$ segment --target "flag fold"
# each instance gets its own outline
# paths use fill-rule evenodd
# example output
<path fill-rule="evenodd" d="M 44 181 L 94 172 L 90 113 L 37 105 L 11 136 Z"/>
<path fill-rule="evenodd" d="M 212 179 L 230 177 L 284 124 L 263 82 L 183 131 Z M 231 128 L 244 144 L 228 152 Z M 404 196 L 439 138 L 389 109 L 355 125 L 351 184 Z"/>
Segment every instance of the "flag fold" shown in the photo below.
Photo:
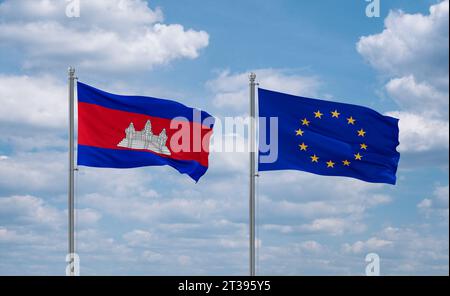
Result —
<path fill-rule="evenodd" d="M 78 82 L 77 86 L 78 100 L 78 152 L 77 163 L 84 166 L 110 168 L 131 168 L 147 166 L 157 166 L 168 165 L 198 181 L 204 175 L 208 168 L 209 142 L 213 130 L 214 118 L 206 112 L 191 108 L 174 101 L 140 96 L 126 96 L 111 94 L 82 83 Z"/>
<path fill-rule="evenodd" d="M 272 129 L 269 124 L 261 125 L 266 129 L 260 132 L 259 171 L 286 170 L 298 170 L 321 175 L 334 176 L 346 176 L 369 182 L 396 184 L 396 173 L 400 156 L 396 149 L 399 144 L 399 136 L 398 119 L 383 115 L 366 107 L 334 102 L 294 96 L 259 88 L 258 94 L 259 100 L 259 116 L 269 122 L 268 118 L 274 117 L 278 119 L 278 129 Z M 278 155 L 273 161 L 264 161 L 270 153 Z M 277 145 L 267 145 L 267 139 L 278 139 Z M 277 147 L 277 151 L 265 151 L 267 147 Z M 278 133 L 275 138 L 272 133 Z"/>

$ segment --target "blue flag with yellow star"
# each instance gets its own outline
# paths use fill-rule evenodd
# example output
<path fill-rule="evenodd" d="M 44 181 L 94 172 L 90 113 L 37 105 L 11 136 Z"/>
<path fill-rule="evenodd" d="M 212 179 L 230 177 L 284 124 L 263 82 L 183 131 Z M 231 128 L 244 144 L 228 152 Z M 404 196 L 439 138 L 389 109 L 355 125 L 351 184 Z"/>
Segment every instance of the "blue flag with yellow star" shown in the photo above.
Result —
<path fill-rule="evenodd" d="M 399 144 L 399 136 L 398 119 L 383 115 L 371 109 L 360 106 L 295 96 L 262 89 L 258 89 L 260 125 L 259 162 L 259 171 L 288 170 L 298 170 L 321 175 L 350 177 L 369 182 L 396 184 L 396 173 L 400 156 L 396 149 Z"/>

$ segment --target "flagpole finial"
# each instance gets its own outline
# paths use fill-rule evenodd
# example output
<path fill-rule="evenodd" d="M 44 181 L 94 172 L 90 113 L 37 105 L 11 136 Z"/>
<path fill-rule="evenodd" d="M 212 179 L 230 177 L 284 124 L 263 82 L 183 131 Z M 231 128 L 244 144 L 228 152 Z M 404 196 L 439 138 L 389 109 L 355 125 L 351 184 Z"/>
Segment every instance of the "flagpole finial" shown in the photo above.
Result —
<path fill-rule="evenodd" d="M 251 82 L 255 82 L 256 78 L 256 74 L 252 72 L 252 73 L 249 74 L 249 78 Z"/>
<path fill-rule="evenodd" d="M 68 69 L 68 72 L 69 76 L 74 76 L 75 74 L 75 68 L 70 66 Z"/>

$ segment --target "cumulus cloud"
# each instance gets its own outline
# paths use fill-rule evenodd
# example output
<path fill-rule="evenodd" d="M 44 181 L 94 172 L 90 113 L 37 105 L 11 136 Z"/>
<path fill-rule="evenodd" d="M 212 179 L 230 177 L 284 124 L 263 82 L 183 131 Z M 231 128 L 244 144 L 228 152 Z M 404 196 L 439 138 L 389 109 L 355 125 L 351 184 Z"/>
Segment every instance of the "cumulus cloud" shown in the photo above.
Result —
<path fill-rule="evenodd" d="M 260 178 L 262 195 L 260 200 L 262 211 L 267 211 L 267 214 L 274 215 L 274 212 L 281 213 L 279 217 L 300 216 L 306 218 L 325 218 L 333 215 L 337 216 L 362 215 L 368 209 L 378 206 L 390 203 L 392 199 L 389 195 L 379 193 L 386 187 L 384 185 L 367 183 L 349 178 L 321 177 L 300 172 L 262 172 Z M 284 196 L 279 196 L 278 191 L 279 186 L 283 187 Z"/>
<path fill-rule="evenodd" d="M 36 243 L 39 238 L 36 236 L 32 234 L 28 233 L 18 233 L 17 231 L 8 229 L 8 228 L 0 226 L 0 243 L 8 243 L 23 244 Z"/>
<path fill-rule="evenodd" d="M 448 149 L 448 141 L 449 125 L 448 121 L 449 91 L 449 31 L 448 27 L 449 19 L 449 1 L 445 0 L 431 6 L 428 15 L 419 14 L 409 14 L 402 11 L 391 11 L 385 21 L 385 28 L 382 33 L 362 37 L 357 44 L 357 50 L 368 62 L 382 74 L 389 79 L 386 85 L 386 90 L 389 96 L 398 104 L 401 110 L 389 113 L 400 118 L 400 150 L 406 152 L 429 151 L 439 149 Z"/>
<path fill-rule="evenodd" d="M 66 176 L 65 171 L 67 160 L 67 154 L 60 152 L 47 152 L 19 153 L 11 156 L 1 161 L 0 170 L 0 185 L 3 190 L 7 192 L 13 192 L 22 194 L 26 194 L 30 192 L 37 193 L 60 193 L 65 192 Z"/>
<path fill-rule="evenodd" d="M 220 202 L 215 199 L 178 198 L 166 199 L 147 200 L 140 198 L 132 198 L 122 199 L 111 196 L 107 196 L 100 194 L 89 194 L 82 197 L 83 203 L 91 205 L 97 208 L 101 208 L 106 212 L 122 219 L 129 219 L 142 222 L 150 220 L 164 222 L 164 221 L 173 223 L 178 222 L 188 222 L 197 221 L 203 218 L 210 217 L 215 213 L 220 212 Z"/>
<path fill-rule="evenodd" d="M 0 211 L 2 218 L 9 217 L 8 221 L 3 221 L 2 224 L 13 223 L 14 221 L 30 225 L 44 225 L 54 227 L 60 226 L 63 220 L 63 214 L 55 208 L 45 203 L 42 199 L 32 196 L 26 195 L 28 196 L 13 196 L 0 198 Z"/>
<path fill-rule="evenodd" d="M 411 73 L 421 73 L 418 78 L 424 78 L 430 75 L 436 77 L 443 75 L 448 77 L 449 46 L 448 41 L 449 30 L 448 26 L 449 20 L 449 0 L 444 0 L 437 4 L 430 6 L 430 15 L 416 14 L 409 14 L 402 11 L 391 11 L 385 21 L 385 28 L 382 33 L 368 36 L 361 37 L 357 45 L 358 52 L 366 58 L 372 66 L 380 70 L 393 76 L 407 76 Z"/>
<path fill-rule="evenodd" d="M 447 185 L 445 186 L 436 186 L 431 197 L 423 199 L 420 203 L 417 204 L 417 207 L 421 213 L 425 214 L 428 217 L 436 216 L 444 220 L 448 226 L 449 212 L 449 186 Z"/>
<path fill-rule="evenodd" d="M 447 121 L 436 119 L 428 116 L 410 112 L 400 111 L 393 111 L 386 114 L 400 119 L 399 123 L 400 133 L 400 141 L 401 145 L 398 148 L 400 152 L 423 152 L 438 149 L 449 149 L 449 122 Z"/>
<path fill-rule="evenodd" d="M 301 225 L 300 229 L 307 232 L 320 233 L 328 233 L 334 235 L 341 235 L 345 232 L 354 233 L 363 232 L 366 228 L 366 226 L 360 223 L 356 223 L 349 220 L 337 218 L 324 218 L 320 219 L 316 219 L 309 224 Z"/>
<path fill-rule="evenodd" d="M 80 0 L 80 10 L 82 19 L 87 19 L 91 21 L 90 23 L 79 22 L 77 26 L 89 27 L 92 26 L 107 27 L 113 29 L 129 28 L 138 25 L 147 25 L 163 21 L 163 14 L 160 8 L 150 9 L 145 1 L 135 0 L 110 0 L 106 1 L 92 0 L 88 1 Z M 49 19 L 61 21 L 67 18 L 65 13 L 68 5 L 67 1 L 43 0 L 25 0 L 21 1 L 4 1 L 0 7 L 0 12 L 3 18 L 8 21 L 17 20 L 30 21 L 38 19 Z"/>
<path fill-rule="evenodd" d="M 81 207 L 77 216 L 77 247 L 83 259 L 82 274 L 124 274 L 129 273 L 152 274 L 245 274 L 248 249 L 248 193 L 247 176 L 248 155 L 217 153 L 211 155 L 211 167 L 199 187 L 172 170 L 159 167 L 123 171 L 80 168 L 78 175 L 77 201 Z M 344 255 L 330 250 L 329 241 L 346 239 L 345 234 L 363 236 L 367 228 L 365 219 L 373 208 L 390 203 L 392 199 L 383 186 L 348 179 L 321 177 L 295 172 L 261 173 L 258 201 L 258 248 L 262 273 L 277 274 L 321 273 L 332 274 L 356 273 L 361 264 L 360 251 L 368 249 L 388 250 L 392 244 L 403 246 L 390 236 L 380 233 L 348 243 L 348 251 Z M 84 67 L 118 67 L 112 70 L 141 69 L 169 62 L 177 58 L 195 58 L 207 42 L 207 33 L 185 29 L 178 25 L 163 25 L 162 10 L 149 8 L 145 1 L 82 1 L 81 19 L 68 20 L 64 14 L 63 1 L 7 1 L 0 3 L 1 24 L 0 29 L 1 42 L 22 48 L 26 58 L 25 66 L 34 67 L 49 62 L 51 56 L 55 62 L 73 59 Z M 14 144 L 20 150 L 0 157 L 0 188 L 13 192 L 0 200 L 0 243 L 14 243 L 22 248 L 29 242 L 28 254 L 50 256 L 48 251 L 58 248 L 61 259 L 66 250 L 65 211 L 55 207 L 60 199 L 50 201 L 26 194 L 30 192 L 46 192 L 46 196 L 65 195 L 66 170 L 65 139 L 54 134 L 65 129 L 67 87 L 49 77 L 1 76 L 0 83 L 0 116 L 2 139 Z M 416 104 L 424 94 L 431 93 L 430 103 L 444 105 L 445 84 L 427 80 L 407 70 L 404 75 L 394 76 L 387 90 L 412 115 L 425 119 Z M 214 98 L 214 106 L 224 112 L 246 112 L 248 104 L 248 74 L 225 71 L 206 84 Z M 289 71 L 273 69 L 255 70 L 264 87 L 305 96 L 316 96 L 321 83 L 317 78 L 293 74 Z M 427 130 L 412 138 L 406 148 L 426 150 L 440 145 L 448 148 L 443 132 L 429 139 L 431 147 L 413 141 L 432 132 Z M 49 221 L 63 225 L 59 232 L 32 232 L 30 225 L 33 220 L 48 225 Z M 4 248 L 0 256 L 0 274 L 20 270 L 11 259 L 5 260 L 1 257 L 15 254 Z M 441 129 L 444 114 L 433 106 L 434 115 L 439 117 L 428 129 Z M 40 131 L 36 137 L 34 132 L 17 134 L 18 129 L 8 129 L 22 124 Z M 41 273 L 61 274 L 63 270 L 40 268 Z M 409 242 L 413 244 L 419 234 L 400 235 Z M 58 261 L 54 258 L 27 258 L 47 265 L 49 260 Z M 440 194 L 430 197 L 429 208 L 437 205 Z M 39 29 L 47 33 L 44 37 L 31 37 Z M 355 267 L 348 262 L 355 254 L 359 263 Z M 424 259 L 414 270 L 427 270 Z M 51 147 L 52 151 L 36 152 L 36 147 Z M 102 219 L 110 219 L 117 222 L 99 226 Z M 111 263 L 119 260 L 120 269 L 111 269 Z M 30 98 L 30 103 L 18 104 L 22 97 Z M 439 258 L 442 245 L 433 245 Z M 407 91 L 412 103 L 400 96 Z M 79 42 L 89 40 L 90 44 L 71 44 Z M 27 268 L 24 273 L 40 273 Z M 20 97 L 13 93 L 12 88 L 18 89 Z M 8 225 L 10 215 L 17 217 Z M 123 48 L 126 42 L 130 42 L 130 48 Z M 146 50 L 156 52 L 152 57 Z M 424 252 L 431 252 L 430 248 L 424 247 Z M 72 34 L 69 39 L 61 34 Z M 417 118 L 411 118 L 411 127 Z M 130 56 L 137 52 L 139 57 Z M 23 25 L 19 33 L 19 23 Z M 121 224 L 118 230 L 115 223 Z"/>
<path fill-rule="evenodd" d="M 63 227 L 67 213 L 66 211 L 58 209 L 49 202 L 39 197 L 28 195 L 13 195 L 15 196 L 4 197 L 0 197 L 0 213 L 2 218 L 0 220 L 2 225 L 11 225 L 15 226 L 20 225 L 26 225 L 32 227 L 39 227 L 44 226 L 57 229 Z M 87 208 L 80 208 L 76 210 L 76 215 L 77 225 L 83 227 L 94 224 L 100 220 L 101 214 L 93 209 Z"/>
<path fill-rule="evenodd" d="M 382 249 L 388 247 L 392 245 L 392 242 L 387 240 L 379 239 L 375 237 L 373 237 L 365 241 L 358 241 L 353 244 L 344 244 L 343 247 L 344 252 L 359 254 L 363 253 L 363 252 L 367 253 L 381 250 Z"/>
<path fill-rule="evenodd" d="M 294 225 L 284 225 L 270 224 L 262 225 L 262 229 L 270 231 L 277 231 L 284 234 L 301 233 L 325 234 L 334 236 L 338 235 L 342 235 L 345 233 L 360 233 L 366 230 L 366 226 L 360 222 L 349 219 L 339 218 L 322 218 L 318 219 L 315 219 L 309 223 L 296 226 Z"/>
<path fill-rule="evenodd" d="M 319 243 L 316 241 L 310 240 L 308 241 L 307 241 L 300 243 L 300 248 L 304 250 L 314 252 L 318 252 L 323 251 L 324 247 Z"/>
<path fill-rule="evenodd" d="M 185 233 L 211 226 L 215 221 L 230 220 L 234 223 L 246 222 L 247 194 L 247 183 L 241 181 L 246 175 L 246 166 L 240 166 L 228 171 L 224 176 L 221 166 L 213 166 L 202 181 L 202 186 L 193 186 L 175 173 L 165 174 L 164 180 L 155 177 L 149 178 L 144 170 L 130 176 L 119 173 L 105 172 L 99 175 L 96 170 L 82 169 L 80 181 L 85 185 L 80 194 L 81 205 L 99 210 L 106 214 L 123 220 L 147 223 L 149 227 L 155 222 L 170 224 Z M 371 184 L 349 179 L 321 178 L 312 175 L 300 173 L 280 173 L 274 174 L 264 174 L 260 177 L 262 194 L 258 197 L 258 215 L 264 218 L 262 224 L 275 225 L 275 227 L 265 227 L 269 231 L 316 233 L 326 233 L 334 235 L 359 232 L 365 230 L 364 218 L 371 209 L 391 202 L 391 196 L 379 193 L 384 187 L 383 185 Z M 162 232 L 173 232 L 173 227 L 166 226 Z M 218 232 L 229 226 L 218 223 Z M 283 189 L 283 193 L 280 197 L 280 185 Z M 221 165 L 227 167 L 226 159 Z M 241 235 L 245 237 L 245 230 Z M 181 228 L 178 224 L 186 226 Z M 347 188 L 352 188 L 351 193 Z"/>
<path fill-rule="evenodd" d="M 436 202 L 437 205 L 444 208 L 448 208 L 449 206 L 449 187 L 448 185 L 446 186 L 439 186 L 435 189 L 434 194 Z"/>
<path fill-rule="evenodd" d="M 314 77 L 302 76 L 295 74 L 289 73 L 289 71 L 278 69 L 259 69 L 242 73 L 232 73 L 228 70 L 220 72 L 217 78 L 207 82 L 207 87 L 215 94 L 213 104 L 220 109 L 227 108 L 236 111 L 245 112 L 248 105 L 248 76 L 250 72 L 256 73 L 258 82 L 265 88 L 277 91 L 290 93 L 295 95 L 310 96 L 316 95 L 320 84 L 319 78 Z"/>
<path fill-rule="evenodd" d="M 67 97 L 67 86 L 49 76 L 29 77 L 31 76 L 10 76 L 0 75 L 0 103 L 2 107 L 0 110 L 0 120 L 1 124 L 18 125 L 22 127 L 28 126 L 32 126 L 36 128 L 43 128 L 62 129 L 67 126 L 67 110 L 68 106 Z M 19 130 L 27 130 L 24 128 L 20 128 Z"/>
<path fill-rule="evenodd" d="M 51 0 L 38 0 L 16 1 L 8 0 L 0 3 L 0 32 L 1 44 L 20 48 L 25 56 L 23 66 L 27 68 L 57 66 L 70 64 L 86 69 L 105 70 L 109 71 L 144 70 L 182 58 L 194 59 L 199 56 L 199 51 L 207 46 L 209 42 L 209 35 L 204 31 L 186 30 L 181 24 L 164 24 L 161 9 L 149 9 L 147 2 L 142 0 L 81 1 L 81 17 L 72 19 L 65 16 L 66 5 L 65 1 Z"/>
<path fill-rule="evenodd" d="M 153 237 L 153 236 L 150 232 L 143 230 L 135 230 L 126 233 L 123 235 L 123 239 L 128 242 L 131 246 L 137 246 L 142 245 L 144 246 L 150 243 Z"/>
<path fill-rule="evenodd" d="M 438 237 L 430 233 L 432 229 L 428 229 L 423 232 L 408 228 L 385 227 L 379 234 L 380 238 L 392 242 L 392 249 L 384 255 L 380 254 L 385 266 L 386 264 L 391 273 L 417 274 L 418 272 L 426 270 L 434 274 L 448 274 L 449 270 L 448 263 L 449 258 L 448 239 L 448 234 L 443 236 Z M 395 249 L 402 250 L 402 252 L 395 252 Z M 391 256 L 398 256 L 395 261 Z"/>
<path fill-rule="evenodd" d="M 381 271 L 383 275 L 398 274 L 404 274 L 413 275 L 426 273 L 448 275 L 448 235 L 441 236 L 437 236 L 432 233 L 434 226 L 415 225 L 411 228 L 407 227 L 385 227 L 367 240 L 360 240 L 353 243 L 346 243 L 342 244 L 342 251 L 348 255 L 347 259 L 349 263 L 354 260 L 360 262 L 366 253 L 374 252 L 380 256 L 382 262 Z"/>
<path fill-rule="evenodd" d="M 424 114 L 431 118 L 436 118 L 443 119 L 448 118 L 448 103 L 449 101 L 448 92 L 442 91 L 437 89 L 427 81 L 417 82 L 415 77 L 412 75 L 411 75 L 400 78 L 396 78 L 389 81 L 386 86 L 387 92 L 400 106 L 404 110 L 408 110 Z"/>
<path fill-rule="evenodd" d="M 102 216 L 101 213 L 95 210 L 88 208 L 84 208 L 82 209 L 76 209 L 75 212 L 75 217 L 77 225 L 81 226 L 81 227 L 89 225 L 89 226 L 96 223 L 100 220 Z"/>

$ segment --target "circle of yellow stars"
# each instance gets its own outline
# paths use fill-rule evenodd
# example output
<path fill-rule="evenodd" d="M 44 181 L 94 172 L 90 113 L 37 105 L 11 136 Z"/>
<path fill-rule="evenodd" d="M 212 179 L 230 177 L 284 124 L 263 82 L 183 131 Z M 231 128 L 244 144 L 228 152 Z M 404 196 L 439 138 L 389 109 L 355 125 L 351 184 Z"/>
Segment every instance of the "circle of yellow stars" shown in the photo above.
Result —
<path fill-rule="evenodd" d="M 342 165 L 344 167 L 350 167 L 353 161 L 362 161 L 364 157 L 363 153 L 369 149 L 368 145 L 363 141 L 367 134 L 367 133 L 362 127 L 356 131 L 358 138 L 361 138 L 361 143 L 359 144 L 361 152 L 357 152 L 353 157 L 352 162 L 348 159 L 337 161 L 329 160 L 325 162 L 327 168 L 332 169 L 338 165 Z M 305 129 L 311 125 L 311 121 L 306 117 L 300 121 L 301 127 L 295 131 L 297 137 L 303 137 L 305 134 Z M 355 126 L 358 120 L 353 117 L 354 116 L 344 117 L 349 126 Z M 312 163 L 319 164 L 321 159 L 319 155 L 314 154 L 309 157 Z M 338 110 L 330 111 L 331 118 L 340 119 L 342 114 Z M 314 119 L 321 119 L 326 115 L 319 110 L 315 111 L 317 112 L 313 112 Z M 309 146 L 303 141 L 299 146 L 300 151 L 307 152 L 309 151 Z"/>

